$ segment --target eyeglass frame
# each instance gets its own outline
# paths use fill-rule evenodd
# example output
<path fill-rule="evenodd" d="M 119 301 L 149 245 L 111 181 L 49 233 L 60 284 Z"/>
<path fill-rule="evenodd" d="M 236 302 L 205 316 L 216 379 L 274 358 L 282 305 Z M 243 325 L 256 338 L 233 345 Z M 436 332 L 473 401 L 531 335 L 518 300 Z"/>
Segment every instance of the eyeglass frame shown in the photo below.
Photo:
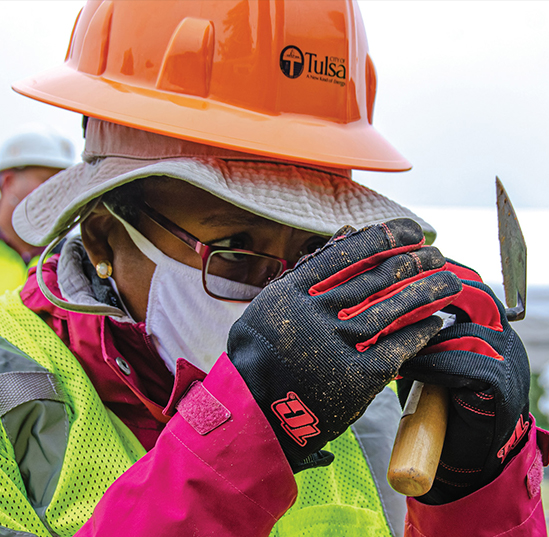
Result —
<path fill-rule="evenodd" d="M 289 267 L 290 263 L 285 259 L 260 252 L 242 249 L 213 246 L 203 243 L 196 237 L 179 226 L 152 207 L 145 200 L 140 200 L 136 205 L 139 210 L 154 222 L 201 256 L 202 266 L 202 281 L 204 290 L 207 294 L 215 299 L 232 302 L 249 302 L 253 299 L 231 299 L 217 295 L 208 289 L 206 281 L 206 276 L 210 258 L 215 252 L 233 252 L 237 253 L 250 254 L 278 261 L 281 265 L 280 271 L 273 277 L 276 278 Z"/>

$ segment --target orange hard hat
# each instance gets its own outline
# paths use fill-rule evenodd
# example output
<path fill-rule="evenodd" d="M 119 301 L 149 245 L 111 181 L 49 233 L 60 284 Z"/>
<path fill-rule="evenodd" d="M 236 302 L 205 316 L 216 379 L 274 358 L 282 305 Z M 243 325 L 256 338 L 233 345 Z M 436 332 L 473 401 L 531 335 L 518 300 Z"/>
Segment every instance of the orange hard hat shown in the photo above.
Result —
<path fill-rule="evenodd" d="M 376 78 L 358 5 L 354 0 L 184 0 L 156 1 L 90 0 L 82 10 L 74 28 L 65 63 L 59 67 L 15 84 L 15 90 L 32 98 L 90 116 L 139 129 L 220 147 L 293 161 L 342 168 L 392 171 L 402 171 L 412 167 L 372 126 Z"/>

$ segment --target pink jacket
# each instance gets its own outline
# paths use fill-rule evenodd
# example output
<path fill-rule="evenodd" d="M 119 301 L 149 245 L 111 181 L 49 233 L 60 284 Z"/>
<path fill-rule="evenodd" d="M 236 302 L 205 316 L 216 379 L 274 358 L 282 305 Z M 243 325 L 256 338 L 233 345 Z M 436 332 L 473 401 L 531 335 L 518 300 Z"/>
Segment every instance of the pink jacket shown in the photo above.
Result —
<path fill-rule="evenodd" d="M 270 427 L 241 378 L 226 355 L 222 355 L 207 376 L 183 360 L 179 360 L 175 381 L 163 389 L 164 376 L 155 377 L 156 388 L 143 385 L 143 378 L 133 378 L 143 365 L 139 360 L 157 360 L 142 329 L 110 326 L 110 321 L 101 317 L 68 313 L 53 306 L 44 298 L 32 276 L 21 293 L 24 303 L 42 316 L 80 360 L 106 404 L 114 409 L 149 449 L 148 454 L 135 464 L 111 486 L 97 506 L 92 517 L 77 533 L 78 537 L 163 536 L 267 536 L 275 523 L 294 502 L 297 492 L 292 472 Z M 410 537 L 546 536 L 545 523 L 540 497 L 542 465 L 548 462 L 549 434 L 532 427 L 526 446 L 494 482 L 466 498 L 443 506 L 428 506 L 409 499 L 405 534 Z M 133 348 L 135 353 L 123 355 L 133 371 L 129 376 L 121 373 L 116 360 L 120 355 L 118 347 Z M 56 287 L 55 260 L 47 266 L 45 277 L 50 289 Z M 113 329 L 118 338 L 134 338 L 135 342 L 114 340 Z"/>

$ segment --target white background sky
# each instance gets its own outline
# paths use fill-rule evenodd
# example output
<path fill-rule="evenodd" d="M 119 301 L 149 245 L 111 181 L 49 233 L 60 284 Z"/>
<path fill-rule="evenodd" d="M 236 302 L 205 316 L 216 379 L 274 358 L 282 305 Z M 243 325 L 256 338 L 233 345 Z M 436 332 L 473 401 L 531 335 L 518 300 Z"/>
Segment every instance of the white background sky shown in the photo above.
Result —
<path fill-rule="evenodd" d="M 354 177 L 364 184 L 413 209 L 439 230 L 437 244 L 444 253 L 478 268 L 488 281 L 500 281 L 495 204 L 495 175 L 501 178 L 519 215 L 529 251 L 529 283 L 539 285 L 549 283 L 544 270 L 549 264 L 546 227 L 549 217 L 549 182 L 546 162 L 549 156 L 549 1 L 368 1 L 360 1 L 372 56 L 378 73 L 378 88 L 374 124 L 414 165 L 413 170 L 402 174 L 358 173 Z M 11 83 L 63 62 L 74 20 L 83 2 L 79 0 L 0 0 L 0 142 L 9 136 L 12 126 L 38 120 L 51 123 L 73 141 L 78 153 L 82 148 L 80 117 L 76 114 L 45 105 L 17 95 L 10 88 Z"/>

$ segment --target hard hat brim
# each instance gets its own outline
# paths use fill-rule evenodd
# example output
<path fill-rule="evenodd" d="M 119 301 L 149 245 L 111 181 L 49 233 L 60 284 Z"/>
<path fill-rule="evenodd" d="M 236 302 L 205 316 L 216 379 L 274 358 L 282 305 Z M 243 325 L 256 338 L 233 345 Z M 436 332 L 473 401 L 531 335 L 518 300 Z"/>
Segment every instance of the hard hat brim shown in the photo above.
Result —
<path fill-rule="evenodd" d="M 263 114 L 211 100 L 167 92 L 161 100 L 158 93 L 121 82 L 117 83 L 76 71 L 65 64 L 36 76 L 15 83 L 12 88 L 19 93 L 37 100 L 89 116 L 152 132 L 225 148 L 309 164 L 351 169 L 397 172 L 409 170 L 412 165 L 364 118 L 348 123 L 338 123 L 308 116 L 285 113 L 277 115 Z"/>
<path fill-rule="evenodd" d="M 5 159 L 0 166 L 0 171 L 15 168 L 19 168 L 33 166 L 56 169 L 65 169 L 75 163 L 72 161 L 65 159 L 48 158 L 45 156 L 41 156 L 36 158 L 15 157 L 11 159 Z"/>

